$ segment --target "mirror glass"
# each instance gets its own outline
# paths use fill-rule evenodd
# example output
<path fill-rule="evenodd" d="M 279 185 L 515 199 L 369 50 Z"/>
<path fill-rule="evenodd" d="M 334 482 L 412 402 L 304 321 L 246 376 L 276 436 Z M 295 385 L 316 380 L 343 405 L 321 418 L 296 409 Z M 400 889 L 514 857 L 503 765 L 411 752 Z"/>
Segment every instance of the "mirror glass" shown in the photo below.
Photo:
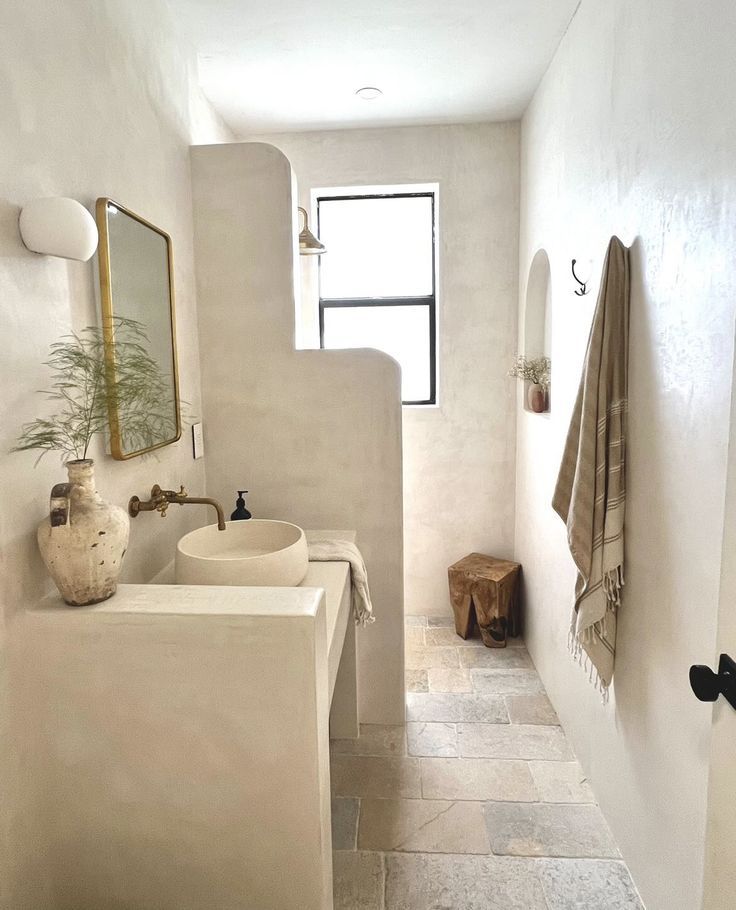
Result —
<path fill-rule="evenodd" d="M 103 333 L 107 371 L 111 454 L 117 459 L 127 459 L 177 441 L 181 434 L 175 332 L 175 316 L 171 240 L 168 234 L 109 198 L 97 199 L 96 216 L 100 237 L 99 258 Z"/>

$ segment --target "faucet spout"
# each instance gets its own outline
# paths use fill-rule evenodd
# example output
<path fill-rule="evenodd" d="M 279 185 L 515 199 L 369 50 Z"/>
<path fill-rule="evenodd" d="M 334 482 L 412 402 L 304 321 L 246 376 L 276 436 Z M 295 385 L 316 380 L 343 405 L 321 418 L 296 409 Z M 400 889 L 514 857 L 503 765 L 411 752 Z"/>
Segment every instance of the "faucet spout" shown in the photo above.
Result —
<path fill-rule="evenodd" d="M 157 483 L 152 487 L 150 500 L 141 500 L 136 496 L 131 497 L 128 506 L 129 515 L 134 518 L 142 511 L 158 511 L 164 518 L 169 505 L 173 503 L 181 505 L 190 504 L 203 504 L 211 506 L 216 509 L 218 529 L 222 531 L 226 530 L 224 511 L 220 503 L 211 498 L 203 497 L 189 497 L 183 485 L 179 491 L 163 490 Z"/>
<path fill-rule="evenodd" d="M 176 494 L 176 499 L 170 500 L 180 505 L 191 504 L 202 504 L 209 505 L 215 508 L 217 515 L 218 530 L 222 531 L 226 530 L 226 526 L 223 508 L 217 501 L 211 498 L 203 497 L 188 497 L 185 493 L 183 498 L 179 498 L 181 494 Z"/>

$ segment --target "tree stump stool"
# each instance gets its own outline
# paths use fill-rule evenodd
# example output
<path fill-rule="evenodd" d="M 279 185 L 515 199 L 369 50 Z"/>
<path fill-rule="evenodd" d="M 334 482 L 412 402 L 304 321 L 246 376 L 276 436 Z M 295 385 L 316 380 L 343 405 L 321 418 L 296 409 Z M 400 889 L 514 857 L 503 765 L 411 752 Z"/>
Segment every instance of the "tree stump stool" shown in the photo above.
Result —
<path fill-rule="evenodd" d="M 518 563 L 500 559 L 473 552 L 448 568 L 450 596 L 454 613 L 456 633 L 464 639 L 469 637 L 477 620 L 483 642 L 487 647 L 502 648 L 506 646 L 507 635 L 515 637 L 520 631 L 516 586 L 521 567 Z"/>

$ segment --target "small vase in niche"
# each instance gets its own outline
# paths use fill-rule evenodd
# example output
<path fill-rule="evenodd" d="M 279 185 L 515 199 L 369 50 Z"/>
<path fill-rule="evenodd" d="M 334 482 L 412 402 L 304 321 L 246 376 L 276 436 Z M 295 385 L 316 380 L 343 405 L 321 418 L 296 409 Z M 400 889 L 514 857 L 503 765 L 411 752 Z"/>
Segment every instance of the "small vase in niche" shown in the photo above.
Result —
<path fill-rule="evenodd" d="M 129 536 L 129 517 L 121 507 L 103 501 L 96 490 L 94 478 L 94 462 L 90 459 L 67 461 L 68 483 L 55 485 L 51 491 L 50 514 L 38 527 L 37 538 L 42 558 L 65 602 L 72 606 L 90 605 L 106 600 L 115 593 Z"/>
<path fill-rule="evenodd" d="M 530 410 L 535 413 L 541 413 L 546 411 L 547 407 L 547 396 L 546 389 L 540 383 L 530 383 L 527 390 L 527 403 Z"/>

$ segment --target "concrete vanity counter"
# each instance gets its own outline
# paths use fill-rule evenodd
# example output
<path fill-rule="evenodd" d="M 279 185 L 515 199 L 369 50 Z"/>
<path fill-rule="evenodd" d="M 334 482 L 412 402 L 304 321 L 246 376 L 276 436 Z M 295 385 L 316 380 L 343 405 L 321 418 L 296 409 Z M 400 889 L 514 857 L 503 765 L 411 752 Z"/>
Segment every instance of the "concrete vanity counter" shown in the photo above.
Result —
<path fill-rule="evenodd" d="M 357 634 L 352 613 L 349 564 L 343 562 L 310 562 L 308 572 L 301 586 L 322 588 L 325 593 L 326 619 L 328 646 L 328 670 L 331 711 L 330 718 L 330 731 L 333 738 L 355 738 L 359 735 L 357 673 Z M 356 532 L 349 530 L 332 530 L 314 531 L 306 530 L 308 543 L 324 540 L 343 540 L 356 543 Z"/>
<path fill-rule="evenodd" d="M 321 910 L 332 906 L 329 768 L 329 725 L 341 736 L 358 733 L 355 630 L 351 615 L 348 563 L 311 563 L 303 584 L 295 589 L 122 584 L 112 599 L 89 608 L 66 608 L 56 596 L 45 599 L 19 619 L 26 625 L 24 660 L 35 668 L 30 703 L 37 704 L 31 739 L 47 785 L 43 808 L 59 852 L 54 859 L 68 868 L 66 906 L 155 906 L 164 910 L 231 910 Z"/>

